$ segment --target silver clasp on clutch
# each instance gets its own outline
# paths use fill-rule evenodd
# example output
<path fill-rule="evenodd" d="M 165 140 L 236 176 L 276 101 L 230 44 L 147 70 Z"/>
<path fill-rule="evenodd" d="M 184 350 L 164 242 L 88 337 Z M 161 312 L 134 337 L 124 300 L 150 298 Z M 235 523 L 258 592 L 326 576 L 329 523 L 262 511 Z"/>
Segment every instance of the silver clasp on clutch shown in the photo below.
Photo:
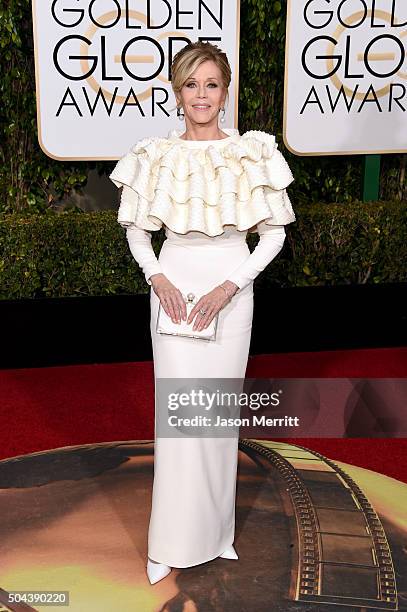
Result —
<path fill-rule="evenodd" d="M 195 295 L 192 293 L 188 293 L 185 301 L 187 302 L 185 303 L 194 303 L 195 299 Z"/>

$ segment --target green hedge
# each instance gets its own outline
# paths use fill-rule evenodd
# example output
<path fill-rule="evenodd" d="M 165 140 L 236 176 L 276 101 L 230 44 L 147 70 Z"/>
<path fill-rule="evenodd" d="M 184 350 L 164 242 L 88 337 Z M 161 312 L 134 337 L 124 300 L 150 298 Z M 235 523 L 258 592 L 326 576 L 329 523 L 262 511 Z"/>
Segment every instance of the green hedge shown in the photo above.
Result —
<path fill-rule="evenodd" d="M 59 214 L 20 215 L 12 214 L 0 217 L 0 298 L 5 299 L 145 293 L 150 289 L 130 252 L 125 236 L 125 230 L 116 222 L 116 211 L 105 211 L 89 213 L 66 211 Z M 297 222 L 288 226 L 285 247 L 277 258 L 255 281 L 256 287 L 275 285 L 286 287 L 348 284 L 359 283 L 405 282 L 407 254 L 407 208 L 400 202 L 361 203 L 356 201 L 352 206 L 319 204 L 296 207 Z M 153 247 L 158 254 L 164 236 L 163 230 L 153 233 Z M 248 243 L 251 251 L 259 239 L 257 234 L 248 234 Z"/>

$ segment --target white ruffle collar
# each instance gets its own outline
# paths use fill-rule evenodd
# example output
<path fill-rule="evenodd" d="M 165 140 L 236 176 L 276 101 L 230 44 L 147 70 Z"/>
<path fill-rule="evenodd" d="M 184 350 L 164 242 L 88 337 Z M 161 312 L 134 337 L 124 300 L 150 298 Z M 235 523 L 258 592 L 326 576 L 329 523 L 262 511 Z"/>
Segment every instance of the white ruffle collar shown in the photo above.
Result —
<path fill-rule="evenodd" d="M 222 131 L 228 135 L 228 137 L 216 140 L 185 140 L 179 137 L 184 133 L 180 130 L 174 129 L 170 131 L 168 135 L 168 139 L 179 144 L 182 144 L 189 148 L 197 148 L 211 145 L 216 146 L 223 146 L 229 144 L 233 141 L 237 141 L 240 137 L 239 130 L 232 128 L 222 128 Z"/>
<path fill-rule="evenodd" d="M 181 132 L 173 129 L 167 138 L 153 137 L 140 140 L 117 163 L 109 177 L 117 187 L 123 187 L 117 221 L 124 227 L 134 225 L 150 231 L 159 230 L 164 225 L 174 232 L 184 234 L 190 231 L 199 231 L 211 236 L 223 234 L 225 225 L 234 225 L 238 231 L 251 230 L 256 231 L 257 222 L 264 221 L 269 225 L 284 225 L 296 220 L 286 188 L 294 179 L 290 169 L 280 151 L 273 135 L 260 131 L 252 130 L 240 135 L 237 129 L 221 128 L 230 137 L 215 141 L 186 141 L 180 138 Z"/>

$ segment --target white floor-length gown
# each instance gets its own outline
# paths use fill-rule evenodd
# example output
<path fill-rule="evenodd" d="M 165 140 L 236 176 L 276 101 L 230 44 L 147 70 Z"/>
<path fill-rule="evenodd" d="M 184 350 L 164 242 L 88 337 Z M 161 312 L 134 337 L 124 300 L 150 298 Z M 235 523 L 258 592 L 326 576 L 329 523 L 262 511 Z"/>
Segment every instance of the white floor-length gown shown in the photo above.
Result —
<path fill-rule="evenodd" d="M 150 291 L 151 318 L 150 327 L 153 351 L 155 381 L 161 378 L 244 378 L 248 359 L 253 313 L 253 280 L 281 250 L 285 236 L 284 225 L 296 219 L 285 189 L 294 179 L 272 136 L 264 132 L 250 131 L 241 136 L 235 129 L 223 129 L 229 138 L 206 141 L 185 141 L 179 137 L 181 133 L 173 129 L 168 138 L 154 138 L 141 140 L 118 162 L 110 177 L 115 184 L 123 187 L 118 220 L 127 230 L 127 237 L 132 254 L 142 269 L 149 285 L 151 274 L 162 272 L 186 296 L 190 291 L 199 297 L 227 279 L 236 283 L 240 289 L 219 313 L 216 342 L 164 335 L 155 332 L 159 299 L 154 290 Z M 156 436 L 152 504 L 148 538 L 148 556 L 154 561 L 178 568 L 193 566 L 216 558 L 234 542 L 236 476 L 239 438 L 172 438 Z M 157 260 L 151 245 L 151 231 L 164 226 L 166 237 Z M 260 240 L 251 254 L 245 239 L 248 229 L 259 232 Z"/>

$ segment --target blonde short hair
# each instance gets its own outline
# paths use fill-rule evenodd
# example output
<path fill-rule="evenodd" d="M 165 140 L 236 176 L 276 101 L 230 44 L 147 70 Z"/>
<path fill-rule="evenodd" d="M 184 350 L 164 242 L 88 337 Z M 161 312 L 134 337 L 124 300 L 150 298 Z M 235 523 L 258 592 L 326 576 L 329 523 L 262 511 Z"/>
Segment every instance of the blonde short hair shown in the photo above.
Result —
<path fill-rule="evenodd" d="M 228 88 L 231 81 L 231 70 L 226 53 L 210 42 L 196 41 L 185 46 L 174 56 L 171 68 L 171 84 L 175 95 L 179 94 L 186 81 L 195 70 L 205 61 L 212 61 L 220 68 L 222 82 L 228 96 Z"/>

